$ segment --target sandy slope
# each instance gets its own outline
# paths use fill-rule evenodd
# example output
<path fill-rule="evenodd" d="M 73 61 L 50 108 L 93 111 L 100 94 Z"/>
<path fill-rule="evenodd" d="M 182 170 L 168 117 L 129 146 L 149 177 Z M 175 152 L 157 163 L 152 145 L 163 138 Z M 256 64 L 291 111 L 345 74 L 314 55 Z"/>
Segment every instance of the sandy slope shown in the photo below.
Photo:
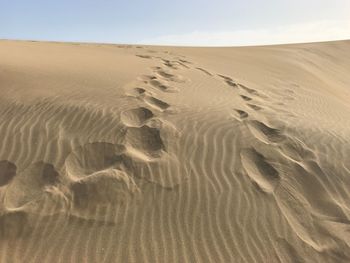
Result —
<path fill-rule="evenodd" d="M 30 42 L 0 41 L 0 262 L 350 262 L 350 41 L 278 46 L 233 48 L 178 48 Z"/>

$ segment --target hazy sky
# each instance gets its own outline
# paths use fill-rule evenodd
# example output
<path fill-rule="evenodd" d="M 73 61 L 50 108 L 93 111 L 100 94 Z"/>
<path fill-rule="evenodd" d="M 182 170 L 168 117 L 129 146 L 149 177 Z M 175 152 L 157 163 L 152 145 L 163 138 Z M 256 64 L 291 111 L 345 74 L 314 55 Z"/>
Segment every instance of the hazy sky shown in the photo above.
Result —
<path fill-rule="evenodd" d="M 57 0 L 53 1 L 47 0 L 0 0 L 0 39 L 22 39 L 97 42 L 193 45 L 251 45 L 296 42 L 321 41 L 339 39 L 350 39 L 350 0 L 200 0 L 176 0 L 170 1 L 162 0 L 126 0 L 122 1 L 102 0 Z"/>

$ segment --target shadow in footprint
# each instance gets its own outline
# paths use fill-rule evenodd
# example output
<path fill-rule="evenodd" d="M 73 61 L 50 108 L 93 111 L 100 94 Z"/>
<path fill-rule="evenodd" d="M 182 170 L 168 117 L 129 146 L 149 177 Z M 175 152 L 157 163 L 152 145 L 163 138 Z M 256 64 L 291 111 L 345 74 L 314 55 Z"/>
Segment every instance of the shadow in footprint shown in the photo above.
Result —
<path fill-rule="evenodd" d="M 249 97 L 244 95 L 240 95 L 241 98 L 246 101 L 250 101 L 253 99 Z"/>
<path fill-rule="evenodd" d="M 2 160 L 1 162 L 0 160 L 0 187 L 5 185 L 7 184 L 15 177 L 17 168 L 15 164 L 6 160 Z"/>

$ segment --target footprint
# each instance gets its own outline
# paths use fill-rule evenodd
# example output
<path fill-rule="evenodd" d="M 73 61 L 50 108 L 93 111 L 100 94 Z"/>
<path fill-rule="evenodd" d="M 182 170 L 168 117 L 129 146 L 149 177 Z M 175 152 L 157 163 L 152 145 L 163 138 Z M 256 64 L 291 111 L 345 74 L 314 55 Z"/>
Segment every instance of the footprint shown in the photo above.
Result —
<path fill-rule="evenodd" d="M 249 116 L 248 113 L 242 110 L 236 109 L 235 108 L 233 113 L 234 117 L 239 119 L 240 120 L 247 118 Z"/>
<path fill-rule="evenodd" d="M 183 59 L 179 59 L 179 61 L 183 63 L 192 64 L 191 62 Z"/>
<path fill-rule="evenodd" d="M 145 50 L 149 53 L 153 53 L 153 54 L 157 53 L 157 51 L 149 49 Z"/>
<path fill-rule="evenodd" d="M 248 87 L 241 84 L 238 84 L 239 88 L 243 89 L 243 90 L 252 95 L 253 95 L 257 96 L 261 98 L 268 99 L 268 96 L 265 95 L 260 93 L 256 90 L 251 88 L 248 88 Z"/>
<path fill-rule="evenodd" d="M 247 123 L 249 129 L 254 136 L 261 141 L 267 144 L 280 142 L 286 139 L 286 137 L 285 136 L 281 134 L 280 130 L 272 128 L 259 121 L 255 120 L 252 120 Z"/>
<path fill-rule="evenodd" d="M 289 89 L 284 89 L 284 91 L 283 89 L 284 93 L 292 95 L 295 93 L 293 90 Z"/>
<path fill-rule="evenodd" d="M 217 75 L 227 81 L 233 81 L 233 79 L 224 75 L 219 74 Z"/>
<path fill-rule="evenodd" d="M 238 87 L 238 84 L 236 83 L 235 82 L 232 78 L 222 75 L 218 74 L 219 77 L 223 78 L 226 84 L 232 87 L 236 87 L 234 88 Z"/>
<path fill-rule="evenodd" d="M 90 176 L 74 182 L 71 187 L 73 198 L 74 209 L 78 210 L 73 212 L 75 216 L 78 211 L 78 216 L 92 218 L 90 219 L 96 219 L 97 216 L 105 219 L 106 213 L 102 208 L 111 205 L 118 205 L 123 206 L 132 199 L 133 195 L 140 191 L 133 179 L 124 172 L 116 169 L 108 169 L 97 172 Z M 79 210 L 87 210 L 87 213 L 81 214 Z M 96 215 L 96 208 L 100 208 L 98 215 Z"/>
<path fill-rule="evenodd" d="M 172 69 L 175 69 L 176 70 L 180 68 L 184 68 L 189 69 L 189 67 L 188 66 L 181 62 L 176 61 L 172 61 L 164 59 L 162 59 L 163 63 L 163 65 L 164 65 Z"/>
<path fill-rule="evenodd" d="M 162 78 L 168 81 L 177 82 L 184 82 L 184 79 L 180 76 L 169 73 L 160 68 L 159 67 L 156 71 L 157 74 Z"/>
<path fill-rule="evenodd" d="M 263 108 L 257 105 L 253 104 L 247 104 L 247 106 L 248 106 L 253 109 L 253 110 L 258 111 L 262 110 Z"/>
<path fill-rule="evenodd" d="M 268 162 L 263 155 L 258 152 L 253 148 L 248 148 L 241 151 L 240 155 L 242 164 L 249 178 L 263 191 L 267 193 L 273 193 L 280 181 L 280 177 L 278 171 L 271 165 Z"/>
<path fill-rule="evenodd" d="M 176 65 L 174 65 L 171 61 L 163 59 L 163 64 L 168 67 L 172 69 L 177 69 Z"/>
<path fill-rule="evenodd" d="M 152 57 L 148 55 L 139 55 L 139 54 L 135 56 L 146 59 L 152 59 Z"/>
<path fill-rule="evenodd" d="M 7 184 L 15 177 L 17 168 L 16 165 L 6 160 L 2 160 L 1 162 L 0 160 L 0 187 L 5 185 Z"/>
<path fill-rule="evenodd" d="M 164 92 L 166 92 L 173 93 L 179 91 L 176 88 L 162 84 L 160 81 L 154 79 L 149 82 L 154 88 L 155 88 Z"/>
<path fill-rule="evenodd" d="M 175 76 L 172 74 L 168 73 L 163 70 L 161 70 L 160 67 L 157 71 L 157 74 L 164 78 L 169 79 L 173 79 Z"/>
<path fill-rule="evenodd" d="M 150 106 L 158 110 L 163 111 L 169 108 L 170 106 L 169 104 L 161 100 L 151 96 L 145 96 L 144 99 L 145 103 L 146 103 Z"/>
<path fill-rule="evenodd" d="M 145 94 L 146 90 L 142 88 L 137 87 L 135 88 L 134 88 L 128 91 L 127 92 L 126 94 L 130 96 L 137 97 L 142 95 Z"/>
<path fill-rule="evenodd" d="M 13 178 L 11 183 L 6 190 L 4 201 L 5 207 L 9 209 L 27 208 L 30 213 L 38 213 L 41 215 L 45 215 L 45 213 L 53 213 L 52 208 L 60 208 L 66 205 L 66 201 L 62 192 L 57 187 L 59 180 L 59 173 L 57 172 L 52 164 L 46 163 L 41 161 L 33 164 Z M 46 207 L 50 207 L 49 211 L 42 211 L 43 205 L 47 201 L 52 202 L 52 206 L 44 206 Z"/>
<path fill-rule="evenodd" d="M 111 210 L 109 205 L 121 207 L 131 200 L 133 195 L 139 191 L 139 190 L 133 178 L 129 176 L 129 172 L 134 172 L 134 165 L 132 159 L 125 154 L 126 150 L 125 146 L 108 143 L 95 142 L 81 146 L 73 151 L 67 158 L 65 162 L 65 166 L 67 174 L 73 181 L 70 187 L 73 199 L 73 209 L 70 213 L 74 216 L 89 220 L 96 220 L 105 222 L 114 221 L 116 214 L 119 210 L 115 207 Z"/>
<path fill-rule="evenodd" d="M 281 153 L 288 158 L 298 162 L 300 162 L 304 160 L 312 160 L 316 158 L 314 153 L 302 142 L 296 138 L 288 138 L 285 142 L 278 146 L 281 150 Z"/>
<path fill-rule="evenodd" d="M 258 92 L 254 89 L 249 88 L 241 84 L 238 84 L 238 86 L 247 92 L 247 93 L 255 95 L 258 95 Z"/>
<path fill-rule="evenodd" d="M 157 77 L 152 75 L 143 75 L 137 78 L 145 83 L 149 82 L 149 81 L 157 79 Z"/>
<path fill-rule="evenodd" d="M 160 157 L 162 152 L 165 148 L 163 142 L 161 138 L 159 129 L 150 127 L 146 125 L 139 128 L 132 127 L 128 128 L 125 137 L 125 143 L 127 147 L 129 153 L 141 159 L 148 161 L 154 158 Z"/>
<path fill-rule="evenodd" d="M 225 81 L 227 85 L 231 86 L 232 87 L 237 87 L 237 84 L 231 81 Z"/>
<path fill-rule="evenodd" d="M 190 67 L 185 64 L 187 63 L 180 61 L 182 60 L 178 61 L 173 61 L 173 62 L 183 68 L 189 69 Z M 187 62 L 190 64 L 191 64 L 193 63 Z"/>
<path fill-rule="evenodd" d="M 68 175 L 71 179 L 76 180 L 90 176 L 97 172 L 108 169 L 115 169 L 126 170 L 130 169 L 131 165 L 131 160 L 125 154 L 126 149 L 124 145 L 115 144 L 103 142 L 96 142 L 92 143 L 86 144 L 73 150 L 67 157 L 65 161 L 65 168 Z"/>
<path fill-rule="evenodd" d="M 126 126 L 133 127 L 138 127 L 142 126 L 155 115 L 148 109 L 143 107 L 142 107 L 131 109 L 121 112 L 121 120 Z"/>
<path fill-rule="evenodd" d="M 199 67 L 196 68 L 196 69 L 203 72 L 207 75 L 209 76 L 213 76 L 211 73 L 204 69 Z"/>
<path fill-rule="evenodd" d="M 129 49 L 134 47 L 131 45 L 118 45 L 117 48 Z"/>
<path fill-rule="evenodd" d="M 246 101 L 250 101 L 253 99 L 249 97 L 244 95 L 240 95 L 241 98 Z"/>

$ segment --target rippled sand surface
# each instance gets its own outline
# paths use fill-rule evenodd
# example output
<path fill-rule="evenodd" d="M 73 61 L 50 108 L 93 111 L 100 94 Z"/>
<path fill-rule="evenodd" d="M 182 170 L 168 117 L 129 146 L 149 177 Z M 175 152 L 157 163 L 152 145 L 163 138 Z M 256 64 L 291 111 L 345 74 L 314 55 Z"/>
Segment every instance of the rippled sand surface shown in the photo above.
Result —
<path fill-rule="evenodd" d="M 0 262 L 91 262 L 350 262 L 350 41 L 257 47 L 223 48 L 193 48 L 6 41 L 0 41 Z"/>

